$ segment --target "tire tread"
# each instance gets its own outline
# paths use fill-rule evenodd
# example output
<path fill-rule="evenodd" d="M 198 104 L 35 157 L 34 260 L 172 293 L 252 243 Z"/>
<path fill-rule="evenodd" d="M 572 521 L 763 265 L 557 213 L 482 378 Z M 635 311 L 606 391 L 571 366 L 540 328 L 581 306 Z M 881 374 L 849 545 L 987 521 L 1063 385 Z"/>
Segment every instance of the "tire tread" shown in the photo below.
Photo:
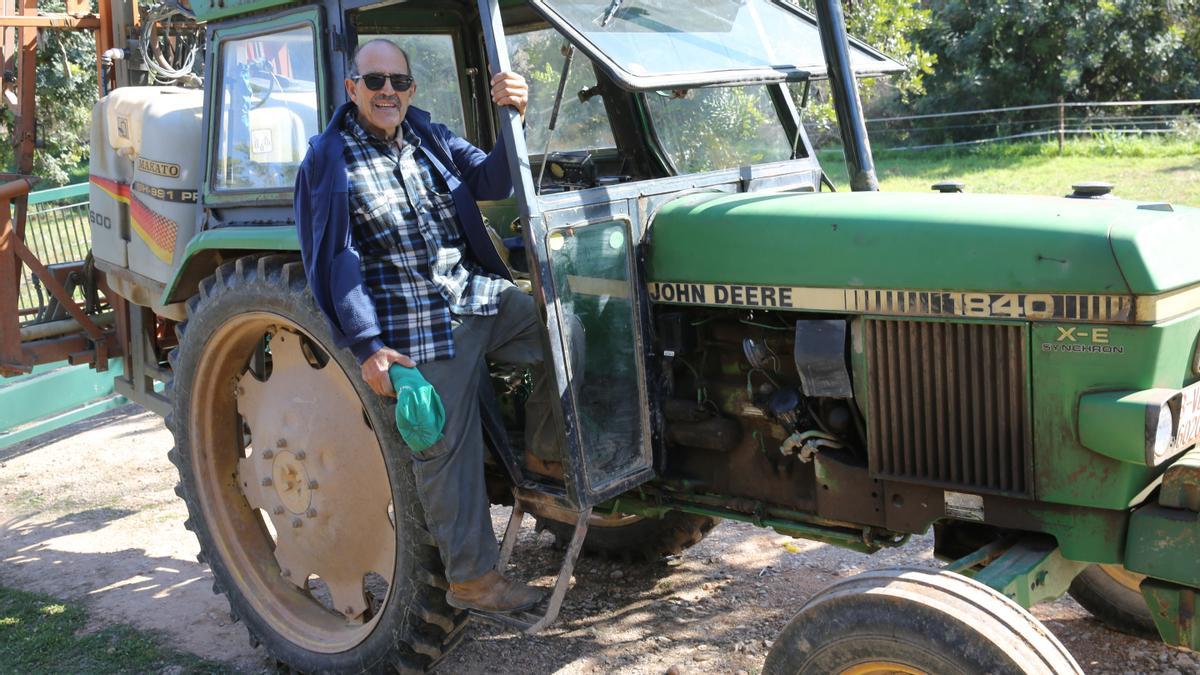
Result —
<path fill-rule="evenodd" d="M 418 509 L 409 519 L 409 532 L 414 538 L 412 571 L 409 576 L 414 592 L 409 610 L 405 612 L 404 629 L 395 635 L 393 646 L 376 666 L 366 666 L 369 671 L 384 665 L 395 672 L 424 672 L 443 657 L 461 638 L 467 615 L 446 605 L 444 594 L 447 587 L 437 549 Z M 189 360 L 184 354 L 189 342 L 190 323 L 209 310 L 209 305 L 222 301 L 224 294 L 241 290 L 253 293 L 283 295 L 278 301 L 287 306 L 303 307 L 313 313 L 317 311 L 308 289 L 302 266 L 295 255 L 285 254 L 246 255 L 223 264 L 198 284 L 198 293 L 187 301 L 189 319 L 175 324 L 180 346 L 171 354 L 172 365 Z M 187 529 L 195 531 L 203 513 L 189 489 L 190 471 L 188 444 L 179 409 L 180 399 L 177 377 L 167 383 L 167 393 L 174 405 L 167 424 L 176 438 L 176 446 L 168 452 L 168 457 L 178 470 L 181 479 L 174 489 L 187 505 L 189 515 L 184 524 Z M 229 597 L 233 615 L 245 619 L 246 612 L 239 610 L 240 595 L 223 587 L 217 568 L 224 564 L 208 550 L 206 536 L 198 536 L 201 546 L 198 560 L 207 561 L 214 572 L 212 591 Z M 271 635 L 258 632 L 251 621 L 241 621 L 247 628 L 251 647 L 264 645 L 271 656 L 284 662 L 288 651 Z M 324 668 L 314 664 L 291 663 L 287 667 L 298 672 Z"/>

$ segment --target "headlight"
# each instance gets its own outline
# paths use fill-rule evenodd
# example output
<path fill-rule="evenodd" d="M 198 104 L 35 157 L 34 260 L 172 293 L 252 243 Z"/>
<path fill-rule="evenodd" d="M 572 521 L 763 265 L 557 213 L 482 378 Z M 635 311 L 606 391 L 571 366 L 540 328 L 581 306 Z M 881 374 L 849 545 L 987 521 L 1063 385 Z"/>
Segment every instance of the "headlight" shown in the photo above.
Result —
<path fill-rule="evenodd" d="M 1157 414 L 1157 422 L 1153 438 L 1153 444 L 1148 449 L 1147 463 L 1152 466 L 1157 465 L 1167 457 L 1174 441 L 1174 417 L 1169 405 L 1162 405 Z"/>
<path fill-rule="evenodd" d="M 1081 397 L 1078 414 L 1078 430 L 1081 444 L 1094 451 L 1125 462 L 1153 467 L 1167 461 L 1181 450 L 1180 442 L 1188 442 L 1189 438 L 1177 438 L 1184 431 L 1179 428 L 1182 423 L 1200 428 L 1200 416 L 1194 425 L 1188 421 L 1189 417 L 1181 412 L 1184 394 L 1194 395 L 1190 387 L 1184 391 L 1162 388 L 1137 391 L 1115 391 L 1087 393 Z"/>

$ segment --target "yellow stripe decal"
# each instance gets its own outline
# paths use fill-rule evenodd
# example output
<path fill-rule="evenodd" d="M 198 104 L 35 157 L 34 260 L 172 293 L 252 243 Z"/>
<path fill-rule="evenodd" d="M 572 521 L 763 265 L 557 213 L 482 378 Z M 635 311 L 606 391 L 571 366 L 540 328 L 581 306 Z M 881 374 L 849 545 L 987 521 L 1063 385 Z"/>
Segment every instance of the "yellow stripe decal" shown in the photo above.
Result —
<path fill-rule="evenodd" d="M 173 252 L 165 250 L 162 246 L 157 243 L 151 234 L 137 218 L 131 218 L 130 221 L 134 230 L 139 236 L 154 255 L 161 260 L 169 264 L 172 262 Z"/>
<path fill-rule="evenodd" d="M 1141 323 L 1156 323 L 1161 322 L 1190 313 L 1200 308 L 1200 285 L 1151 296 L 1138 296 L 1136 303 L 1136 322 Z"/>
<path fill-rule="evenodd" d="M 1126 323 L 1143 320 L 1140 301 L 1135 319 L 1134 298 L 1127 295 L 1013 292 L 1009 293 L 928 290 L 847 289 L 735 284 L 699 284 L 683 282 L 650 282 L 646 285 L 651 300 L 658 303 L 684 305 L 839 312 L 895 316 L 1017 319 L 1039 321 Z M 1183 301 L 1164 299 L 1181 306 L 1189 302 L 1192 308 L 1200 307 L 1200 286 L 1194 295 Z"/>

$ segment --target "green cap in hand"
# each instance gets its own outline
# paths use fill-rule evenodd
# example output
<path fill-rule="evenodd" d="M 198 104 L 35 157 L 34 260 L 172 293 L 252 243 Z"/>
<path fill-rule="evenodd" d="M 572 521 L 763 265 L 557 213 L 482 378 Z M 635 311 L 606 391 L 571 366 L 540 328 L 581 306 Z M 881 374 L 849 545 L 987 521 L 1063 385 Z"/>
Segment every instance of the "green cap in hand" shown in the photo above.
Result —
<path fill-rule="evenodd" d="M 440 397 L 434 388 L 415 367 L 410 368 L 393 363 L 389 369 L 389 375 L 395 389 L 397 400 L 395 415 L 397 428 L 406 443 L 414 453 L 421 452 L 442 438 L 445 421 L 445 413 Z"/>

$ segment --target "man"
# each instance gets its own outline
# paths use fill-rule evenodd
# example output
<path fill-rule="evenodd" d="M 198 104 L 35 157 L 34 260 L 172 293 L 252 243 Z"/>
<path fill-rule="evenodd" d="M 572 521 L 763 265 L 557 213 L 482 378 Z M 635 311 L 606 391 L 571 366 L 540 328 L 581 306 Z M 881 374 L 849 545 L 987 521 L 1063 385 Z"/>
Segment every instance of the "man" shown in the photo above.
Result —
<path fill-rule="evenodd" d="M 392 364 L 418 369 L 440 395 L 446 412 L 444 439 L 413 456 L 414 473 L 428 525 L 440 549 L 450 586 L 446 600 L 454 607 L 506 612 L 531 608 L 541 597 L 540 591 L 508 580 L 494 569 L 498 555 L 483 478 L 483 442 L 477 397 L 486 358 L 525 363 L 542 361 L 541 328 L 532 299 L 516 289 L 485 228 L 475 200 L 507 198 L 512 189 L 503 143 L 488 155 L 431 120 L 428 113 L 410 105 L 417 90 L 406 52 L 390 41 L 377 38 L 358 47 L 345 86 L 349 101 L 338 109 L 326 131 L 313 139 L 297 179 L 295 209 L 306 273 L 315 299 L 329 320 L 337 346 L 350 348 L 360 363 L 362 379 L 380 396 L 394 396 L 388 370 Z M 504 71 L 491 78 L 492 101 L 524 111 L 529 90 L 521 75 Z"/>

